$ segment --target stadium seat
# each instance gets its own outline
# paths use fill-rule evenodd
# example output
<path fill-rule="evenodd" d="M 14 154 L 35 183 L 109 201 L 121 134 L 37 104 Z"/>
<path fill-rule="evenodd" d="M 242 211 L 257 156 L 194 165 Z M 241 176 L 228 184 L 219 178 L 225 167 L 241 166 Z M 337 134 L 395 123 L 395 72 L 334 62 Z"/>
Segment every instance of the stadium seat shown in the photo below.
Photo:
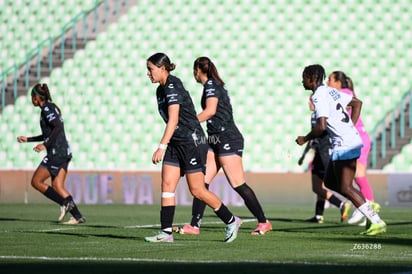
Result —
<path fill-rule="evenodd" d="M 213 59 L 227 85 L 233 104 L 235 119 L 245 138 L 245 166 L 251 170 L 303 171 L 304 167 L 297 166 L 297 152 L 301 149 L 293 141 L 298 134 L 304 134 L 310 127 L 310 112 L 307 106 L 308 92 L 303 90 L 301 83 L 301 74 L 304 67 L 311 63 L 321 63 L 328 72 L 336 69 L 345 71 L 354 79 L 356 91 L 364 102 L 362 113 L 367 130 L 371 131 L 386 112 L 393 108 L 405 91 L 410 88 L 410 68 L 412 64 L 412 42 L 407 10 L 409 1 L 389 2 L 365 1 L 354 6 L 342 4 L 339 11 L 348 15 L 347 20 L 342 21 L 339 14 L 323 0 L 316 1 L 321 12 L 309 17 L 316 10 L 313 6 L 294 3 L 263 1 L 201 1 L 202 12 L 211 16 L 199 20 L 199 3 L 187 0 L 171 1 L 156 3 L 146 0 L 131 8 L 127 14 L 88 44 L 85 49 L 76 53 L 73 59 L 66 61 L 62 68 L 51 74 L 49 81 L 53 84 L 52 95 L 56 102 L 62 102 L 67 130 L 74 148 L 82 153 L 75 163 L 79 167 L 104 168 L 134 168 L 153 169 L 150 158 L 164 129 L 164 123 L 158 116 L 155 95 L 156 85 L 151 84 L 146 75 L 146 58 L 156 51 L 164 51 L 178 67 L 171 73 L 180 77 L 192 96 L 197 111 L 200 111 L 200 99 L 202 87 L 194 81 L 192 69 L 193 61 L 198 56 L 207 55 Z M 330 24 L 339 25 L 343 29 L 351 29 L 346 39 L 332 40 L 330 30 Z M 73 1 L 65 14 L 77 12 L 80 7 L 90 6 L 94 1 Z M 110 137 L 118 153 L 118 162 L 104 149 Z M 168 24 L 159 13 L 160 5 L 167 6 Z M 56 13 L 62 15 L 61 2 L 53 3 Z M 329 24 L 323 24 L 322 13 L 330 15 Z M 13 13 L 12 9 L 5 7 L 1 10 L 2 14 Z M 30 121 L 24 117 L 24 111 L 18 111 L 21 121 Z M 126 143 L 118 136 L 118 129 L 125 135 Z M 94 133 L 105 138 L 92 138 Z M 35 0 L 34 5 L 47 3 Z M 267 151 L 268 147 L 280 149 Z M 51 20 L 61 21 L 55 16 Z M 23 104 L 15 107 L 23 109 Z M 88 137 L 83 139 L 83 131 Z M 0 25 L 0 30 L 7 27 Z"/>

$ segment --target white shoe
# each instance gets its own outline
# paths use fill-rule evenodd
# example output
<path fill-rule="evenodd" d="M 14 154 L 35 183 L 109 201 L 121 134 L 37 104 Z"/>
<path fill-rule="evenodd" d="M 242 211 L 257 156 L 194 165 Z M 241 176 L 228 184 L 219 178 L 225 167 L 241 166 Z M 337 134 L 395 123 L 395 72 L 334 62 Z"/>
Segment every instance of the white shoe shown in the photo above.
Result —
<path fill-rule="evenodd" d="M 355 224 L 361 221 L 364 217 L 364 215 L 357 209 L 356 208 L 352 215 L 350 219 L 348 219 L 348 224 Z"/>
<path fill-rule="evenodd" d="M 66 214 L 65 206 L 60 206 L 60 215 L 58 219 L 58 221 L 62 221 L 64 218 Z"/>
<path fill-rule="evenodd" d="M 77 219 L 73 217 L 71 217 L 69 221 L 63 223 L 63 224 L 70 225 L 75 225 L 85 223 L 86 221 L 84 217 L 79 217 L 81 218 Z"/>
<path fill-rule="evenodd" d="M 367 223 L 367 220 L 365 216 L 362 222 L 361 220 L 361 222 L 357 225 L 360 226 L 361 226 L 365 227 Z"/>

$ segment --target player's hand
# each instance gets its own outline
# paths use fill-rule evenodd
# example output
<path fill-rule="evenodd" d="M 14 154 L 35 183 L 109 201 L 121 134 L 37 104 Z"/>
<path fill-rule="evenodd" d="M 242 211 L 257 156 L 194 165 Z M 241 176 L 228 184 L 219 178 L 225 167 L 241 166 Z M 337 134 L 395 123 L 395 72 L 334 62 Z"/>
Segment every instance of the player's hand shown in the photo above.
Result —
<path fill-rule="evenodd" d="M 165 150 L 163 149 L 158 148 L 154 153 L 152 157 L 152 162 L 153 164 L 157 164 L 162 161 L 164 154 Z"/>
<path fill-rule="evenodd" d="M 45 149 L 46 148 L 44 144 L 40 144 L 36 145 L 33 149 L 35 152 L 39 152 Z"/>
<path fill-rule="evenodd" d="M 27 137 L 25 136 L 19 136 L 18 135 L 17 140 L 19 143 L 23 143 L 27 142 Z"/>
<path fill-rule="evenodd" d="M 298 136 L 296 140 L 295 140 L 298 145 L 302 145 L 306 143 L 305 136 Z"/>

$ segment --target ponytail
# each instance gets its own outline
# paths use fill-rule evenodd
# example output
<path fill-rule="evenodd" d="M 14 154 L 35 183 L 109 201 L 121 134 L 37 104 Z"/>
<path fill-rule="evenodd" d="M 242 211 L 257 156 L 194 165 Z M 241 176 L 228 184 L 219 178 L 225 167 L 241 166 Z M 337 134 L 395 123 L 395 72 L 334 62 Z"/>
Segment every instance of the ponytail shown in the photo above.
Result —
<path fill-rule="evenodd" d="M 220 86 L 224 87 L 225 83 L 224 82 L 220 77 L 216 67 L 212 61 L 207 57 L 198 57 L 194 62 L 194 69 L 195 69 L 199 68 L 201 72 L 207 75 L 207 77 L 212 79 L 217 82 Z"/>
<path fill-rule="evenodd" d="M 49 89 L 46 83 L 40 84 L 41 83 L 37 83 L 33 88 L 32 91 L 32 95 L 37 95 L 44 101 L 54 103 L 52 104 L 56 107 L 60 114 L 61 116 L 61 111 L 60 109 L 52 100 Z"/>

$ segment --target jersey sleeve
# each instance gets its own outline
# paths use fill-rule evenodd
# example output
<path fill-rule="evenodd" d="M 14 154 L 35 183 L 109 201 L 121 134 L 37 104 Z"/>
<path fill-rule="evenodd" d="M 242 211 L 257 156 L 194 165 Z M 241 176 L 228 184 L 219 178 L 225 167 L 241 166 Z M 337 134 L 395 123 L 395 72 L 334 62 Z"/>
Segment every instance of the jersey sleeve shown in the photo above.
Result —
<path fill-rule="evenodd" d="M 217 86 L 212 80 L 209 80 L 205 83 L 204 90 L 205 97 L 206 99 L 211 98 L 218 98 L 219 96 L 220 90 Z"/>
<path fill-rule="evenodd" d="M 165 89 L 165 93 L 166 103 L 168 106 L 176 104 L 181 104 L 182 102 L 181 96 L 176 88 L 176 85 L 172 82 L 173 83 L 169 83 Z"/>

